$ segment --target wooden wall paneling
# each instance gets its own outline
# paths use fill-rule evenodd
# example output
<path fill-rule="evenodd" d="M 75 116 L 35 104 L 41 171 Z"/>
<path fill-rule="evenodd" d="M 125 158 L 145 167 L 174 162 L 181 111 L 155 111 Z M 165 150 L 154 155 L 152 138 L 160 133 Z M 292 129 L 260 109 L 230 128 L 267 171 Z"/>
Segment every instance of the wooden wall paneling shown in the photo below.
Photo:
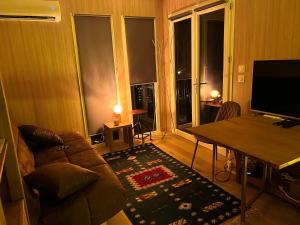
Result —
<path fill-rule="evenodd" d="M 129 88 L 125 85 L 123 47 L 121 35 L 121 16 L 150 16 L 155 17 L 160 16 L 157 8 L 162 4 L 160 0 L 113 0 L 109 1 L 103 0 L 75 0 L 71 1 L 65 0 L 60 0 L 62 15 L 62 21 L 58 23 L 24 22 L 0 22 L 0 40 L 1 44 L 0 59 L 0 69 L 3 74 L 3 81 L 7 91 L 7 97 L 9 106 L 17 121 L 21 123 L 31 123 L 57 130 L 74 130 L 84 134 L 84 124 L 80 99 L 79 88 L 77 80 L 77 72 L 75 55 L 72 32 L 71 19 L 72 14 L 80 14 L 113 15 L 113 20 L 116 54 L 116 64 L 118 76 L 121 105 L 128 105 L 128 97 L 125 91 Z M 124 110 L 123 119 L 129 118 L 130 114 L 128 110 Z M 159 39 L 162 39 L 163 34 L 161 31 Z"/>
<path fill-rule="evenodd" d="M 251 93 L 252 77 L 253 61 L 256 59 L 291 59 L 300 58 L 300 2 L 296 0 L 276 1 L 269 0 L 261 1 L 257 0 L 253 1 L 240 0 L 236 2 L 234 56 L 234 66 L 233 99 L 241 104 L 243 114 L 249 113 Z M 246 65 L 245 83 L 237 83 L 237 74 L 238 65 Z"/>
<path fill-rule="evenodd" d="M 200 4 L 202 0 L 113 0 L 109 1 L 101 0 L 75 0 L 71 1 L 61 0 L 62 18 L 62 23 L 20 22 L 0 22 L 0 40 L 1 44 L 0 59 L 0 69 L 3 75 L 3 83 L 6 88 L 8 104 L 17 121 L 23 123 L 32 123 L 57 130 L 77 130 L 84 135 L 84 126 L 76 73 L 76 67 L 70 15 L 74 13 L 103 14 L 113 14 L 114 30 L 118 77 L 121 104 L 126 106 L 128 102 L 127 87 L 126 85 L 122 36 L 122 26 L 121 15 L 132 16 L 155 16 L 157 20 L 157 29 L 159 26 L 158 39 L 163 40 L 162 48 L 165 53 L 161 63 L 163 69 L 159 74 L 159 91 L 165 94 L 160 97 L 161 103 L 161 111 L 162 130 L 171 128 L 170 105 L 169 68 L 170 58 L 168 46 L 169 40 L 167 17 L 170 13 L 193 4 Z M 233 99 L 241 104 L 243 114 L 248 112 L 251 90 L 252 63 L 255 58 L 259 59 L 300 58 L 300 2 L 296 0 L 280 0 L 276 1 L 268 0 L 263 1 L 257 0 L 250 1 L 240 0 L 235 3 L 236 12 L 235 21 L 234 59 Z M 242 64 L 246 66 L 245 83 L 237 83 L 237 67 Z M 129 118 L 130 112 L 124 107 L 123 119 Z"/>

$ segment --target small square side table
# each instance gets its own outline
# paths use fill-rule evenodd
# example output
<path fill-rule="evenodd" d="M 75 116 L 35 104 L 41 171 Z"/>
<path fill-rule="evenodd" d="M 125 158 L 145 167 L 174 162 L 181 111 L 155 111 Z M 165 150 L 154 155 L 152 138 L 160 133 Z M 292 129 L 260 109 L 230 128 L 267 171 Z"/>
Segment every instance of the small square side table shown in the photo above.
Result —
<path fill-rule="evenodd" d="M 132 128 L 132 124 L 130 123 L 122 122 L 118 124 L 120 125 L 115 125 L 113 121 L 111 121 L 104 124 L 105 139 L 106 145 L 107 146 L 109 147 L 110 151 L 113 151 L 113 141 L 114 143 L 113 136 L 113 132 L 116 131 L 122 130 L 123 132 L 123 139 L 124 143 L 127 143 L 131 149 L 133 146 L 133 139 Z"/>

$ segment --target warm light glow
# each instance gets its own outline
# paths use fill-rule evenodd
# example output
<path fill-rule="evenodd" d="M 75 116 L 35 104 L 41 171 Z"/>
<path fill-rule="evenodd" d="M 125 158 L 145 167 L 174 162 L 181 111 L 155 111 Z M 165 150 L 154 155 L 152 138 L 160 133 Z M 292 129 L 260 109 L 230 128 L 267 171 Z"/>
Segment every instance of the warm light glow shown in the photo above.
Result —
<path fill-rule="evenodd" d="M 119 114 L 123 113 L 122 112 L 122 107 L 119 105 L 115 105 L 114 108 L 114 113 Z"/>
<path fill-rule="evenodd" d="M 212 90 L 210 94 L 213 99 L 219 98 L 220 96 L 220 94 L 218 90 Z"/>

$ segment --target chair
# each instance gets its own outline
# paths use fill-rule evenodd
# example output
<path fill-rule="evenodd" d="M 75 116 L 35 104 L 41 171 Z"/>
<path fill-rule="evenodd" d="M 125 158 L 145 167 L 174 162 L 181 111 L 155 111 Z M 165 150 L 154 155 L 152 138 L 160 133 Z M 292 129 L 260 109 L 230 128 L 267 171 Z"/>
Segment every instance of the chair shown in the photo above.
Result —
<path fill-rule="evenodd" d="M 150 136 L 150 140 L 152 140 L 151 135 L 151 130 L 146 124 L 142 122 L 141 116 L 147 113 L 149 111 L 142 109 L 133 109 L 132 111 L 132 115 L 135 116 L 136 116 L 136 121 L 132 128 L 132 129 L 136 128 L 138 133 L 137 134 L 139 140 L 139 136 L 141 133 L 142 139 L 141 137 L 142 143 L 143 145 L 144 143 L 144 139 L 149 136 Z M 144 134 L 143 127 L 147 129 L 149 132 L 149 134 Z"/>
<path fill-rule="evenodd" d="M 233 118 L 233 117 L 237 117 L 241 115 L 241 108 L 239 104 L 235 102 L 231 101 L 229 101 L 224 103 L 223 103 L 219 110 L 215 119 L 215 122 L 223 120 L 227 120 Z M 197 140 L 193 156 L 191 166 L 192 169 L 193 165 L 197 151 L 199 141 L 209 144 L 214 144 L 210 142 L 210 140 L 203 138 L 197 138 Z M 216 152 L 216 153 L 213 160 L 215 160 L 216 157 L 217 159 L 217 148 L 216 150 L 215 148 L 214 153 Z M 228 155 L 228 151 L 226 148 L 226 155 Z"/>

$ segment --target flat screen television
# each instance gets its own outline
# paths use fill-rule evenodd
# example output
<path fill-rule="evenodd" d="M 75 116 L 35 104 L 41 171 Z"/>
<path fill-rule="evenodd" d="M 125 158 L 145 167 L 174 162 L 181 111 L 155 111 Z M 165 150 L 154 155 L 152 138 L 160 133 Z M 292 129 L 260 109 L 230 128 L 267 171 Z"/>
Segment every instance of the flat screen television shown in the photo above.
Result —
<path fill-rule="evenodd" d="M 252 110 L 258 112 L 275 115 L 294 120 L 300 120 L 300 59 L 298 60 L 264 60 L 254 61 L 253 72 L 251 107 Z"/>

